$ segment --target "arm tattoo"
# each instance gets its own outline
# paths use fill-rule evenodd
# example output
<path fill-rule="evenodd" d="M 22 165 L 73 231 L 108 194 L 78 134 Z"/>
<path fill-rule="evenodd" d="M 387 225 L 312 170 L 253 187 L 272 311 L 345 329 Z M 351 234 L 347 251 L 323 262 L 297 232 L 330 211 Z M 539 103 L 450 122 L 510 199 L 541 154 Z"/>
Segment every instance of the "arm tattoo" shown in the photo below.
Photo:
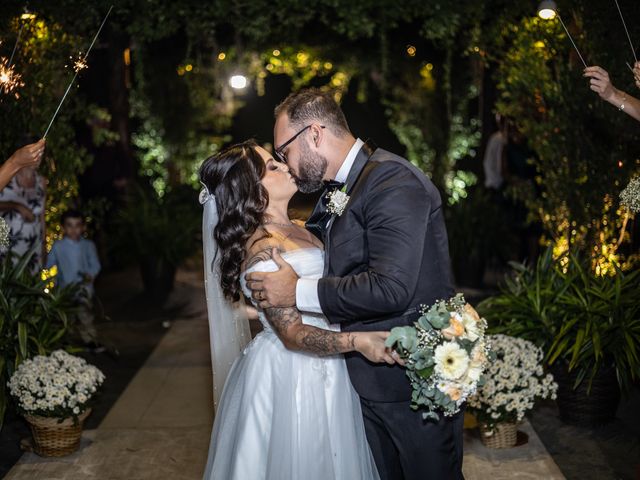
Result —
<path fill-rule="evenodd" d="M 266 261 L 271 260 L 272 256 L 271 257 L 272 247 L 268 247 L 258 251 L 249 258 L 246 264 L 246 269 L 248 269 L 262 261 Z M 280 248 L 277 250 L 281 252 Z"/>
<path fill-rule="evenodd" d="M 348 352 L 355 350 L 355 335 L 351 333 L 336 332 L 302 324 L 300 313 L 296 307 L 276 308 L 272 307 L 264 310 L 265 315 L 278 335 L 285 343 L 294 345 L 298 349 L 321 355 L 329 355 Z M 267 247 L 254 253 L 247 262 L 247 269 L 262 261 L 271 260 L 272 247 Z M 294 329 L 291 327 L 299 327 Z"/>
<path fill-rule="evenodd" d="M 267 318 L 273 326 L 279 337 L 287 339 L 299 349 L 320 355 L 329 355 L 348 352 L 355 350 L 355 336 L 349 332 L 336 332 L 302 324 L 299 311 L 294 307 L 288 307 L 284 308 L 269 308 L 265 310 Z M 293 339 L 288 330 L 295 325 L 300 325 L 301 327 Z"/>

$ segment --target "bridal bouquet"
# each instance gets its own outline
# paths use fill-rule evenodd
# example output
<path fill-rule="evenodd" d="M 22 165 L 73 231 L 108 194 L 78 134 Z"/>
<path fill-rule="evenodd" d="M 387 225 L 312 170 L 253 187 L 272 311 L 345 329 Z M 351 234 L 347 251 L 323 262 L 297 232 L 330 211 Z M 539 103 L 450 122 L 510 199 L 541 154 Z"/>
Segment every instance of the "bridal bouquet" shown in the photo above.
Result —
<path fill-rule="evenodd" d="M 488 363 L 489 349 L 485 339 L 486 322 L 465 300 L 461 293 L 446 301 L 442 299 L 430 307 L 422 306 L 421 315 L 413 327 L 409 326 L 393 328 L 387 340 L 387 346 L 394 348 L 405 362 L 407 375 L 412 385 L 412 408 L 416 410 L 420 408 L 427 410 L 422 414 L 425 419 L 439 420 L 439 411 L 448 417 L 458 412 L 462 404 L 474 393 L 483 380 L 482 375 Z"/>
<path fill-rule="evenodd" d="M 56 350 L 49 356 L 37 356 L 22 363 L 14 373 L 8 383 L 11 395 L 16 399 L 19 411 L 24 414 L 37 415 L 45 417 L 64 418 L 71 416 L 76 417 L 87 409 L 90 401 L 104 381 L 104 375 L 98 368 L 89 364 L 82 358 L 71 355 L 62 350 Z"/>

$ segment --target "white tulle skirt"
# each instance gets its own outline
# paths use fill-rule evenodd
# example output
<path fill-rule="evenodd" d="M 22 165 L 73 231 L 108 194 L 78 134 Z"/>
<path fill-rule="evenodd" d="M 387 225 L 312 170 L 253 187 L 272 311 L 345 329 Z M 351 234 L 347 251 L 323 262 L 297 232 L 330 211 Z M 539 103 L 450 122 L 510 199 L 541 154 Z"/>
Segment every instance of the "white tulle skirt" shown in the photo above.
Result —
<path fill-rule="evenodd" d="M 264 331 L 251 342 L 241 357 L 236 360 L 228 376 L 215 420 L 204 478 L 218 480 L 370 480 L 379 478 L 372 455 L 366 440 L 359 399 L 350 382 L 343 356 L 321 357 L 288 350 L 272 331 Z"/>

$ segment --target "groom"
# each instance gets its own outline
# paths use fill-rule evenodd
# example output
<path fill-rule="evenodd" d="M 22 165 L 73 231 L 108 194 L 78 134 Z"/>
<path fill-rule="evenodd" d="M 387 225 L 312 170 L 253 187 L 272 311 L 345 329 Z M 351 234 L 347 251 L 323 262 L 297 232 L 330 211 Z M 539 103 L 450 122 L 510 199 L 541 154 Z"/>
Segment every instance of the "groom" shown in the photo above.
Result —
<path fill-rule="evenodd" d="M 280 269 L 272 273 L 250 273 L 247 280 L 262 308 L 282 308 L 296 306 L 300 311 L 322 313 L 333 323 L 339 323 L 343 331 L 375 331 L 413 324 L 419 316 L 418 307 L 452 296 L 448 243 L 439 193 L 427 176 L 403 158 L 352 137 L 342 110 L 329 94 L 316 89 L 309 89 L 291 95 L 276 107 L 274 135 L 275 157 L 288 165 L 301 192 L 312 192 L 327 187 L 305 226 L 325 243 L 325 270 L 322 279 L 299 278 L 290 266 L 274 253 Z M 345 356 L 351 380 L 361 400 L 367 437 L 382 480 L 439 480 L 462 479 L 462 412 L 453 417 L 443 417 L 437 422 L 423 420 L 421 414 L 410 409 L 411 389 L 403 368 L 399 365 L 373 364 L 354 352 Z"/>

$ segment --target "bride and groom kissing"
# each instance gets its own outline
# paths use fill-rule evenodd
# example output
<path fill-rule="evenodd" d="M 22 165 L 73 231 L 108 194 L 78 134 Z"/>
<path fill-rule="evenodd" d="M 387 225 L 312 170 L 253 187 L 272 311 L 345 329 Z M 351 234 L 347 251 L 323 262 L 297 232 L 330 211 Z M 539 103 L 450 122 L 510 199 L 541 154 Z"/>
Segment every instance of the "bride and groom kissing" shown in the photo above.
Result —
<path fill-rule="evenodd" d="M 440 195 L 426 175 L 403 158 L 353 137 L 342 111 L 330 94 L 313 88 L 289 95 L 275 110 L 274 155 L 250 141 L 235 145 L 207 159 L 201 168 L 206 285 L 213 359 L 216 413 L 204 478 L 217 480 L 462 479 L 462 412 L 433 422 L 410 408 L 411 388 L 397 353 L 384 346 L 392 327 L 410 325 L 419 317 L 418 306 L 453 296 L 447 238 Z M 304 227 L 288 218 L 288 202 L 297 191 L 312 192 L 326 188 Z M 246 325 L 233 308 L 243 295 L 252 299 L 264 329 L 248 344 Z"/>

